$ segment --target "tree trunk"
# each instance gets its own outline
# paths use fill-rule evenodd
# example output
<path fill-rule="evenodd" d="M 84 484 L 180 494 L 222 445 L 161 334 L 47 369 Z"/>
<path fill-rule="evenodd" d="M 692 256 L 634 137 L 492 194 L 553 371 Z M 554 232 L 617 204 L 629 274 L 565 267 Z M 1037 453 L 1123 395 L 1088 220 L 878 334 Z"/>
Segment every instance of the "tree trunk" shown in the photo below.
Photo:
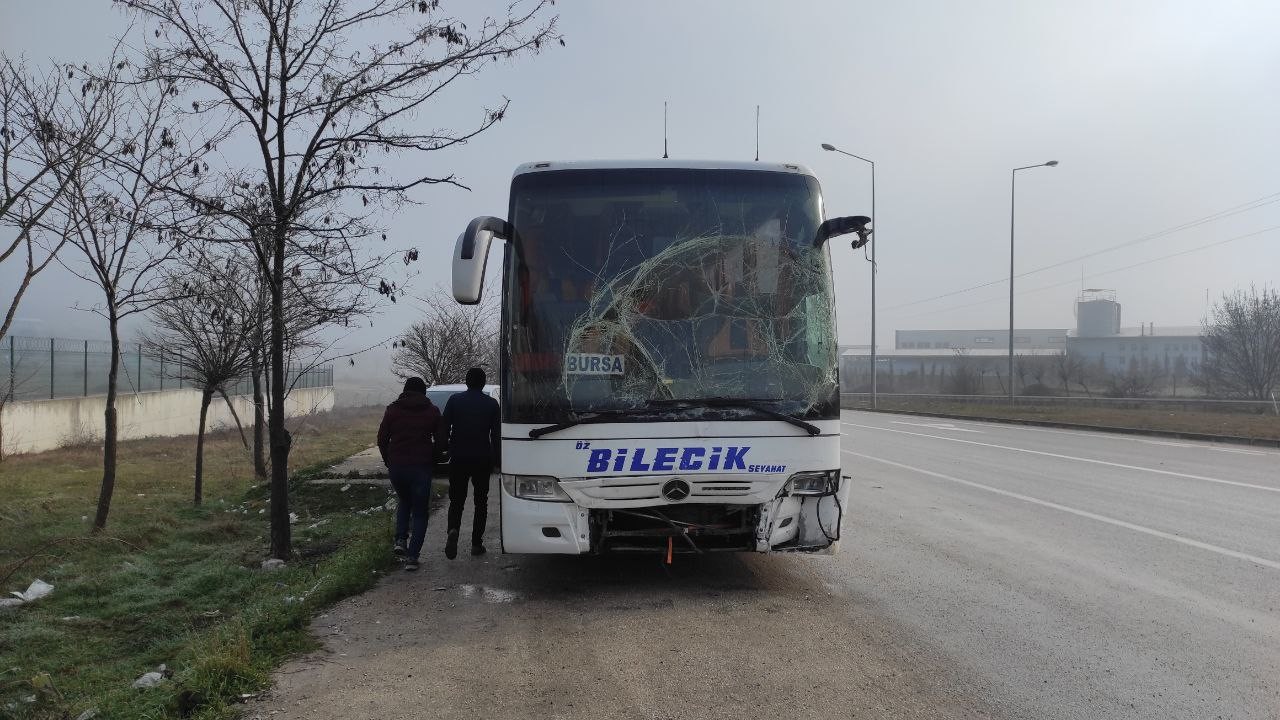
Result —
<path fill-rule="evenodd" d="M 271 558 L 288 559 L 291 552 L 291 531 L 289 520 L 288 458 L 292 440 L 285 426 L 285 323 L 283 305 L 285 277 L 285 227 L 278 223 L 275 229 L 271 290 L 270 406 L 268 419 L 271 461 L 270 498 Z"/>
<path fill-rule="evenodd" d="M 109 325 L 111 352 L 111 358 L 107 382 L 107 390 L 104 415 L 103 456 L 103 472 L 97 509 L 93 527 L 94 531 L 100 531 L 105 529 L 112 499 L 116 474 L 117 454 L 117 413 L 116 409 L 117 381 L 120 362 L 120 343 L 118 329 L 118 320 L 114 305 L 109 303 Z"/>
<path fill-rule="evenodd" d="M 255 477 L 260 480 L 265 480 L 268 476 L 268 470 L 265 452 L 264 434 L 266 429 L 265 404 L 262 385 L 261 351 L 255 350 L 252 368 L 253 402 L 254 407 L 253 438 L 253 457 Z"/>
<path fill-rule="evenodd" d="M 233 402 L 223 387 L 219 387 L 218 390 L 235 422 L 241 438 L 243 447 L 249 450 L 249 444 L 241 421 L 236 410 Z"/>
<path fill-rule="evenodd" d="M 207 413 L 213 394 L 212 388 L 203 388 L 202 394 L 198 428 L 195 464 L 194 485 L 193 505 L 199 507 L 202 503 L 203 453 Z"/>

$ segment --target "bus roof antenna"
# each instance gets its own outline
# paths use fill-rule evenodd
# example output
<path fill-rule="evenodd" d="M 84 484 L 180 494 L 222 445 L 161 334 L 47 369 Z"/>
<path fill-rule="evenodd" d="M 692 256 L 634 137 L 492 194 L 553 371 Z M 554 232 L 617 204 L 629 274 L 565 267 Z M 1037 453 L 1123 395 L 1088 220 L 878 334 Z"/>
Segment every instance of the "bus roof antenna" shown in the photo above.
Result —
<path fill-rule="evenodd" d="M 755 127 L 756 131 L 755 136 L 755 161 L 759 162 L 759 131 L 760 109 L 759 103 L 756 107 L 756 123 Z"/>
<path fill-rule="evenodd" d="M 667 119 L 667 110 L 668 102 L 664 101 L 664 124 L 663 130 L 664 150 L 663 159 L 668 159 L 668 142 Z"/>

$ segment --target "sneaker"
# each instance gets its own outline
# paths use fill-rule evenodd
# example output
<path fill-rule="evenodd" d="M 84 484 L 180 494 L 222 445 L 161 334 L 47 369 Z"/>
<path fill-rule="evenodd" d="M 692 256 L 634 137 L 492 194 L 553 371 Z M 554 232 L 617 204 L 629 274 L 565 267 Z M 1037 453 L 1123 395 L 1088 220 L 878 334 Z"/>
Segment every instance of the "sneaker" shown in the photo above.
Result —
<path fill-rule="evenodd" d="M 392 553 L 397 557 L 404 558 L 407 554 L 407 547 L 405 541 L 401 540 L 396 540 L 393 546 Z"/>
<path fill-rule="evenodd" d="M 408 572 L 417 571 L 419 568 L 418 560 L 415 558 L 408 558 L 404 564 L 403 569 Z"/>
<path fill-rule="evenodd" d="M 447 558 L 451 560 L 456 558 L 457 554 L 458 534 L 458 530 L 450 530 L 447 535 L 447 539 L 445 549 L 445 554 Z"/>
<path fill-rule="evenodd" d="M 471 550 L 471 554 L 474 556 L 484 555 L 487 551 L 485 547 L 482 543 L 473 543 Z"/>

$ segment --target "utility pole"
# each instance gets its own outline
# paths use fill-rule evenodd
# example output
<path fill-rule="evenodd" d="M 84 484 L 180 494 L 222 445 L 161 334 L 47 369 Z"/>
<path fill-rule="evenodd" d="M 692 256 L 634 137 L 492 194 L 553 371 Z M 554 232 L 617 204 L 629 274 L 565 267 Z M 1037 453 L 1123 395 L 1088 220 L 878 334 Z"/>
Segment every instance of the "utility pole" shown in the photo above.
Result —
<path fill-rule="evenodd" d="M 871 363 L 871 401 L 872 409 L 876 409 L 878 404 L 877 379 L 878 374 L 877 359 L 876 326 L 876 277 L 877 273 L 875 232 L 878 228 L 878 217 L 876 213 L 875 162 L 869 159 L 840 149 L 828 143 L 821 144 L 823 150 L 836 152 L 869 163 L 871 171 L 871 212 L 873 235 L 870 243 L 871 287 L 870 319 L 871 329 L 870 357 Z"/>
<path fill-rule="evenodd" d="M 1014 382 L 1015 320 L 1014 313 L 1014 267 L 1016 192 L 1016 173 L 1021 170 L 1042 167 L 1054 167 L 1058 166 L 1058 161 L 1052 160 L 1044 163 L 1015 168 L 1011 172 L 1010 238 L 1009 307 L 1008 350 L 1008 395 L 1011 403 L 1015 401 L 1016 392 Z"/>

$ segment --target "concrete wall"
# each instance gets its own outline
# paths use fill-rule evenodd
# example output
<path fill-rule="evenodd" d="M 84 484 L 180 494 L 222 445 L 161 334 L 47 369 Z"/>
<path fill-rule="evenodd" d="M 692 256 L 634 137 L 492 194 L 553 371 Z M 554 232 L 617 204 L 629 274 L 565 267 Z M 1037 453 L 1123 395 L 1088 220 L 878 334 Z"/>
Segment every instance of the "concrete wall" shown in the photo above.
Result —
<path fill-rule="evenodd" d="M 3 429 L 3 451 L 4 455 L 39 452 L 70 444 L 97 440 L 102 438 L 106 396 L 89 397 L 16 402 L 6 405 L 0 418 Z M 197 431 L 201 393 L 190 388 L 119 395 L 117 406 L 121 441 L 148 437 L 194 435 Z M 293 389 L 286 403 L 286 414 L 291 417 L 333 409 L 335 392 L 332 387 Z M 207 424 L 209 429 L 233 428 L 236 424 L 224 400 L 216 396 L 209 408 Z M 242 424 L 251 425 L 253 416 L 252 398 L 248 396 L 232 396 Z"/>

